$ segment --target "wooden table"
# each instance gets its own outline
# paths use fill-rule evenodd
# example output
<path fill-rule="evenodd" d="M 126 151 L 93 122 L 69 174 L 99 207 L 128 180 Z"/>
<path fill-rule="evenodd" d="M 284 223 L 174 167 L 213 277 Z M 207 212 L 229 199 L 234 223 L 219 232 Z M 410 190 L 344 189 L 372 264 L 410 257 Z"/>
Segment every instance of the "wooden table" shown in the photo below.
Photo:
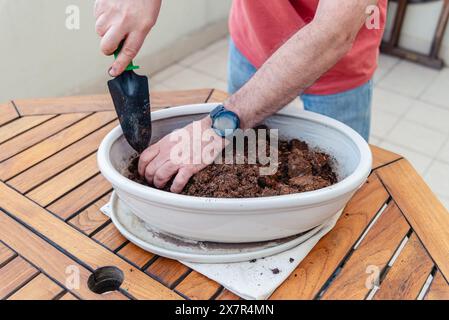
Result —
<path fill-rule="evenodd" d="M 96 164 L 96 151 L 101 139 L 118 123 L 108 96 L 87 96 L 80 97 L 27 100 L 18 100 L 0 105 L 0 299 L 239 299 L 215 282 L 177 262 L 145 252 L 122 237 L 107 217 L 100 213 L 99 208 L 108 201 L 112 187 L 100 174 Z M 372 146 L 374 157 L 374 169 L 367 182 L 351 200 L 334 229 L 326 235 L 273 295 L 273 299 L 414 299 L 423 297 L 427 299 L 449 298 L 449 214 L 409 163 L 399 155 Z M 226 94 L 216 90 L 205 89 L 193 91 L 154 93 L 152 99 L 155 109 L 181 104 L 222 101 Z M 94 294 L 88 287 L 87 279 L 98 267 L 115 266 L 124 272 L 124 281 L 119 290 L 105 295 Z M 377 286 L 370 290 L 371 284 L 378 278 Z"/>

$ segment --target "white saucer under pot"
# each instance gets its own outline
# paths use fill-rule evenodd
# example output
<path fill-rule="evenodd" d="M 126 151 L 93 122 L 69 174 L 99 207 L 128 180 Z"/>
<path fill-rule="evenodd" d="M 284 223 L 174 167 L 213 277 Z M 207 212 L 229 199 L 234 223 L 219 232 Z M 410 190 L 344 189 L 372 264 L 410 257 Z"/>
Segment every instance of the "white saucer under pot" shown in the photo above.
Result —
<path fill-rule="evenodd" d="M 165 233 L 150 226 L 142 220 L 133 214 L 131 210 L 120 199 L 114 191 L 111 197 L 110 212 L 111 219 L 121 234 L 131 242 L 145 250 L 164 257 L 194 263 L 206 263 L 210 264 L 219 263 L 227 263 L 244 262 L 267 257 L 280 253 L 300 245 L 318 233 L 322 229 L 321 225 L 306 232 L 293 236 L 282 239 L 270 241 L 246 243 L 237 243 L 233 244 L 229 243 L 203 242 L 186 239 Z"/>
<path fill-rule="evenodd" d="M 205 198 L 175 194 L 142 185 L 128 179 L 123 174 L 134 152 L 124 139 L 120 126 L 114 129 L 103 139 L 98 152 L 98 163 L 103 175 L 112 185 L 120 199 L 131 209 L 133 213 L 148 224 L 167 233 L 194 240 L 232 243 L 265 241 L 288 237 L 313 229 L 341 211 L 354 193 L 366 180 L 371 170 L 372 158 L 369 146 L 361 136 L 349 127 L 333 119 L 306 111 L 293 114 L 278 113 L 268 118 L 264 123 L 270 128 L 277 128 L 281 138 L 297 138 L 307 142 L 310 146 L 326 152 L 332 156 L 339 176 L 339 182 L 329 187 L 309 192 L 271 197 L 239 199 Z M 153 112 L 153 142 L 176 129 L 184 126 L 194 120 L 206 116 L 217 104 L 199 104 L 171 108 Z"/>

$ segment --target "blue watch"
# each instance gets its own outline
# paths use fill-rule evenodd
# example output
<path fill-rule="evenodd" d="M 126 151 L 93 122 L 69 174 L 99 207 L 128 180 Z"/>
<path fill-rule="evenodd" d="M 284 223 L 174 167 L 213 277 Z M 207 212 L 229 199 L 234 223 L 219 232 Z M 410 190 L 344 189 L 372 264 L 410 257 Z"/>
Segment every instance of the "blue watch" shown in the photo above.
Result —
<path fill-rule="evenodd" d="M 210 112 L 210 117 L 212 120 L 212 124 L 211 126 L 218 135 L 225 138 L 233 135 L 236 130 L 240 127 L 240 120 L 237 114 L 231 111 L 226 109 L 223 105 L 219 105 Z"/>

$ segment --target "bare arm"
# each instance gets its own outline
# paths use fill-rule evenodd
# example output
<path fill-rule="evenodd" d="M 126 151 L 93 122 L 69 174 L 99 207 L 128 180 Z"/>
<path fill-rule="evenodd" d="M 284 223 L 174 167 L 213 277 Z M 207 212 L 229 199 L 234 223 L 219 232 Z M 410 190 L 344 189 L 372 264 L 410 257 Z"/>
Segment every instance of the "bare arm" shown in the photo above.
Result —
<path fill-rule="evenodd" d="M 321 0 L 314 20 L 295 34 L 259 69 L 251 80 L 225 102 L 227 108 L 237 113 L 240 117 L 242 129 L 251 128 L 284 106 L 311 85 L 323 74 L 339 61 L 350 49 L 355 38 L 367 17 L 366 10 L 367 6 L 377 3 L 377 0 Z M 171 192 L 181 192 L 191 176 L 199 171 L 210 163 L 206 162 L 198 166 L 190 163 L 176 164 L 170 158 L 170 151 L 177 144 L 168 135 L 142 153 L 139 163 L 139 173 L 145 176 L 149 183 L 161 188 L 175 175 L 171 188 Z M 210 130 L 211 121 L 208 116 L 198 122 L 203 131 Z M 215 154 L 219 154 L 225 144 L 219 137 L 214 144 Z M 193 124 L 186 127 L 187 132 L 193 132 Z"/>
<path fill-rule="evenodd" d="M 259 69 L 251 80 L 225 102 L 225 106 L 239 115 L 243 129 L 253 127 L 264 119 L 282 108 L 315 82 L 318 78 L 338 62 L 351 48 L 356 36 L 367 18 L 366 7 L 377 4 L 377 0 L 321 0 L 317 11 L 314 20 L 296 33 L 270 57 L 268 61 Z"/>

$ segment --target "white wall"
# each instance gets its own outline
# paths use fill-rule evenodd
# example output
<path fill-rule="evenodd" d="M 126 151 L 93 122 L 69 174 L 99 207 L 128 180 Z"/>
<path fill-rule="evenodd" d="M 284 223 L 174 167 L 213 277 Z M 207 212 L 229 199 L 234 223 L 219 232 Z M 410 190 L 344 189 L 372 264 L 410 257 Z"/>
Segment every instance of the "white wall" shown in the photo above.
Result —
<path fill-rule="evenodd" d="M 0 0 L 0 102 L 17 98 L 42 97 L 101 92 L 106 92 L 107 70 L 112 58 L 103 56 L 99 49 L 99 39 L 94 30 L 93 0 Z M 158 22 L 144 46 L 136 62 L 142 66 L 144 72 L 153 72 L 200 47 L 208 44 L 226 33 L 226 21 L 231 0 L 212 1 L 208 0 L 163 0 L 163 4 Z M 77 5 L 80 9 L 80 30 L 68 30 L 65 25 L 66 17 L 65 8 L 69 5 Z"/>

